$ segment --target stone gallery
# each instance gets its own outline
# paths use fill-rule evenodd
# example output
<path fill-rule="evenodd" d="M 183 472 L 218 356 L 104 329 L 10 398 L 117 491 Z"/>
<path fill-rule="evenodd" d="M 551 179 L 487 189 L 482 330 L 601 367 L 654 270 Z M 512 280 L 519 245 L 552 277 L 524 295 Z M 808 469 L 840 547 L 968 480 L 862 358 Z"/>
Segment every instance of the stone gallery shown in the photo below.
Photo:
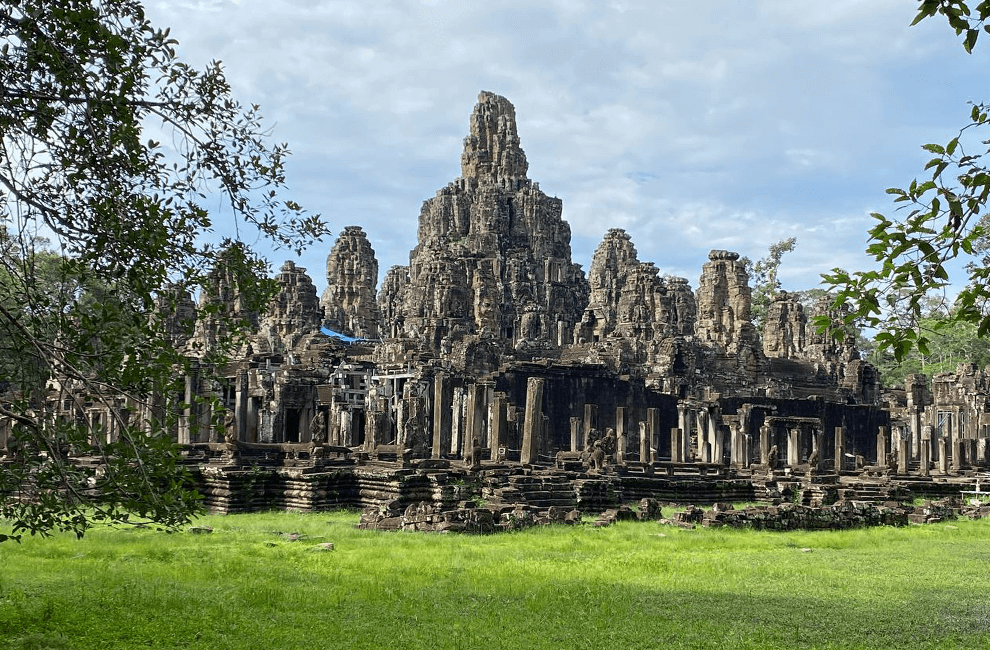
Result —
<path fill-rule="evenodd" d="M 911 376 L 903 388 L 883 391 L 876 370 L 861 358 L 852 341 L 817 332 L 808 320 L 830 308 L 826 300 L 809 310 L 783 291 L 769 305 L 762 334 L 752 324 L 749 276 L 737 252 L 711 250 L 696 280 L 661 276 L 654 263 L 640 260 L 631 237 L 620 228 L 607 231 L 586 272 L 573 259 L 561 199 L 546 195 L 530 177 L 511 102 L 483 91 L 473 112 L 461 159 L 461 175 L 423 203 L 409 265 L 390 268 L 378 289 L 379 263 L 362 227 L 345 227 L 326 258 L 327 289 L 320 297 L 307 271 L 287 261 L 276 275 L 280 293 L 265 314 L 242 314 L 235 281 L 216 269 L 217 287 L 201 296 L 200 303 L 221 302 L 225 313 L 245 315 L 254 329 L 216 380 L 200 356 L 224 335 L 222 323 L 204 317 L 187 295 L 167 314 L 175 342 L 195 363 L 173 408 L 180 409 L 175 435 L 211 509 L 230 512 L 273 507 L 311 509 L 371 507 L 370 526 L 397 517 L 426 522 L 431 515 L 484 502 L 496 521 L 501 513 L 556 512 L 604 509 L 643 499 L 695 502 L 786 500 L 813 506 L 849 499 L 886 499 L 969 489 L 986 465 L 990 418 L 990 376 L 966 365 L 951 375 Z M 98 425 L 116 421 L 83 400 L 60 400 L 53 406 Z M 214 397 L 219 414 L 197 397 Z M 445 519 L 467 522 L 477 514 Z"/>

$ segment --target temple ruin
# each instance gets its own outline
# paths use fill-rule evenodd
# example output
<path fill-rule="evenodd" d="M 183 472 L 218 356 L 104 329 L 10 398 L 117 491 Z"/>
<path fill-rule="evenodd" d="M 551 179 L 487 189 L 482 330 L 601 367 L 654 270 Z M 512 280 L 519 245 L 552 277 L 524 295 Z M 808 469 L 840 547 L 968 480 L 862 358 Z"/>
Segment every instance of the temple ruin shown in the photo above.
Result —
<path fill-rule="evenodd" d="M 266 313 L 250 314 L 238 303 L 236 281 L 217 269 L 215 289 L 200 296 L 200 304 L 215 300 L 250 322 L 253 331 L 215 381 L 201 356 L 225 335 L 215 319 L 199 317 L 191 296 L 173 296 L 169 325 L 175 345 L 193 360 L 175 435 L 210 507 L 229 512 L 271 507 L 316 508 L 375 506 L 393 514 L 414 507 L 445 508 L 480 500 L 506 507 L 602 509 L 645 498 L 695 502 L 792 499 L 817 505 L 845 498 L 889 498 L 917 493 L 958 493 L 987 468 L 990 431 L 990 375 L 971 366 L 931 379 L 913 375 L 902 390 L 883 391 L 876 369 L 860 358 L 853 342 L 817 332 L 808 321 L 829 309 L 827 300 L 807 311 L 792 295 L 781 292 L 769 307 L 762 334 L 752 325 L 749 275 L 737 252 L 712 250 L 694 287 L 684 278 L 662 276 L 654 263 L 640 260 L 629 233 L 608 229 L 586 272 L 573 258 L 561 199 L 546 195 L 531 178 L 510 102 L 496 94 L 482 92 L 472 113 L 461 159 L 461 175 L 423 203 L 409 265 L 390 268 L 376 293 L 379 265 L 365 232 L 355 225 L 344 228 L 326 259 L 327 290 L 319 297 L 308 271 L 286 261 L 275 278 L 280 291 Z M 111 423 L 99 407 L 88 413 L 61 413 Z M 53 411 L 78 409 L 81 401 L 52 405 Z M 215 397 L 213 408 L 195 396 Z"/>

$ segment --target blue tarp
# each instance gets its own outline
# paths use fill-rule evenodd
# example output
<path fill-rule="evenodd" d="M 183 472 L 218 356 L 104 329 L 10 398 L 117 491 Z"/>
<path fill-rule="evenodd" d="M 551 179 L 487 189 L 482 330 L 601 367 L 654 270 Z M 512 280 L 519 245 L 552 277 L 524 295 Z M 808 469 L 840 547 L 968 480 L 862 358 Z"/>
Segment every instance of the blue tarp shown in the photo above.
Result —
<path fill-rule="evenodd" d="M 362 339 L 350 337 L 338 332 L 333 331 L 323 327 L 320 328 L 320 332 L 332 338 L 335 338 L 343 342 L 348 343 L 352 343 L 365 341 L 367 339 Z"/>

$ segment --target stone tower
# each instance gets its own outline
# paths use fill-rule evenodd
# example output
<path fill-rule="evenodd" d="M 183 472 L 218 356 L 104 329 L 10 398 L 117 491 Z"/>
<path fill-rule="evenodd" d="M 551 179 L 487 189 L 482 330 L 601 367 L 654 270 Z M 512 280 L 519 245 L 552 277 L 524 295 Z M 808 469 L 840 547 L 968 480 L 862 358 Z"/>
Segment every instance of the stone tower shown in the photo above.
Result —
<path fill-rule="evenodd" d="M 579 266 L 571 262 L 570 227 L 561 217 L 562 201 L 545 195 L 527 176 L 528 165 L 517 134 L 514 108 L 506 98 L 482 91 L 470 119 L 470 130 L 461 159 L 462 176 L 424 203 L 419 218 L 418 245 L 412 250 L 404 281 L 400 281 L 400 270 L 379 295 L 380 304 L 389 304 L 383 330 L 420 341 L 433 352 L 467 338 L 492 341 L 504 350 L 522 346 L 546 347 L 568 343 L 587 301 L 588 285 Z"/>
<path fill-rule="evenodd" d="M 156 295 L 156 307 L 164 332 L 176 349 L 180 349 L 184 347 L 193 334 L 196 323 L 196 306 L 189 292 L 179 284 L 169 283 Z"/>
<path fill-rule="evenodd" d="M 755 348 L 757 343 L 757 333 L 751 321 L 751 290 L 748 284 L 748 275 L 738 253 L 721 250 L 712 250 L 709 255 L 709 261 L 704 265 L 697 292 L 697 315 L 696 334 L 700 342 L 711 346 L 720 352 L 734 353 L 747 348 Z"/>
<path fill-rule="evenodd" d="M 636 250 L 629 235 L 622 229 L 613 228 L 607 232 L 593 256 L 588 278 L 590 287 L 589 301 L 577 331 L 577 341 L 594 342 L 604 340 L 615 328 L 618 322 L 618 313 L 619 301 L 629 275 L 639 264 Z"/>
<path fill-rule="evenodd" d="M 326 275 L 327 287 L 321 299 L 325 317 L 324 325 L 330 329 L 352 337 L 373 339 L 378 337 L 379 311 L 375 294 L 378 275 L 378 263 L 373 250 L 363 230 L 356 226 L 347 226 L 339 236 L 327 259 Z"/>
<path fill-rule="evenodd" d="M 305 268 L 298 267 L 291 261 L 285 261 L 276 278 L 279 287 L 279 291 L 269 310 L 261 320 L 259 337 L 267 340 L 269 349 L 273 352 L 281 352 L 291 349 L 299 339 L 305 335 L 314 333 L 319 327 L 322 316 L 316 289 Z"/>
<path fill-rule="evenodd" d="M 763 333 L 763 351 L 765 356 L 769 358 L 796 359 L 805 357 L 807 323 L 807 319 L 802 306 L 793 295 L 782 291 L 775 296 L 768 308 Z"/>
<path fill-rule="evenodd" d="M 202 356 L 219 347 L 223 347 L 226 341 L 236 327 L 232 328 L 233 321 L 245 322 L 250 331 L 255 331 L 258 325 L 259 316 L 253 307 L 246 304 L 241 291 L 243 282 L 251 283 L 257 280 L 247 275 L 252 272 L 250 260 L 245 258 L 243 250 L 236 244 L 217 254 L 215 266 L 210 272 L 200 294 L 197 309 L 197 319 L 192 337 L 188 342 L 192 355 Z"/>
<path fill-rule="evenodd" d="M 684 278 L 663 279 L 652 262 L 640 262 L 630 237 L 623 229 L 609 229 L 595 253 L 589 273 L 590 295 L 588 306 L 576 331 L 576 340 L 587 342 L 603 341 L 610 336 L 643 341 L 650 341 L 675 336 L 688 336 L 693 335 L 696 309 L 694 296 Z"/>

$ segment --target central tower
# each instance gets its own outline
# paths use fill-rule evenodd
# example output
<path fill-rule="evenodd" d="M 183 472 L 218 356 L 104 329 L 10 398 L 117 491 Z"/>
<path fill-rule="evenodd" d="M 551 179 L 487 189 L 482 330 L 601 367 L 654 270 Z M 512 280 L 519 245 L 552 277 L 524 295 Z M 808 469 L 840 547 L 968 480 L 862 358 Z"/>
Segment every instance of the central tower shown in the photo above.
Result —
<path fill-rule="evenodd" d="M 462 175 L 423 204 L 418 225 L 418 244 L 411 253 L 409 267 L 394 267 L 387 276 L 379 299 L 387 329 L 393 336 L 417 338 L 429 349 L 440 350 L 467 342 L 485 342 L 502 350 L 555 347 L 571 342 L 574 326 L 579 320 L 590 292 L 582 268 L 571 261 L 570 228 L 562 218 L 562 201 L 544 194 L 527 176 L 528 164 L 517 133 L 514 107 L 506 98 L 482 91 L 470 119 L 470 133 L 465 139 L 461 162 Z"/>

